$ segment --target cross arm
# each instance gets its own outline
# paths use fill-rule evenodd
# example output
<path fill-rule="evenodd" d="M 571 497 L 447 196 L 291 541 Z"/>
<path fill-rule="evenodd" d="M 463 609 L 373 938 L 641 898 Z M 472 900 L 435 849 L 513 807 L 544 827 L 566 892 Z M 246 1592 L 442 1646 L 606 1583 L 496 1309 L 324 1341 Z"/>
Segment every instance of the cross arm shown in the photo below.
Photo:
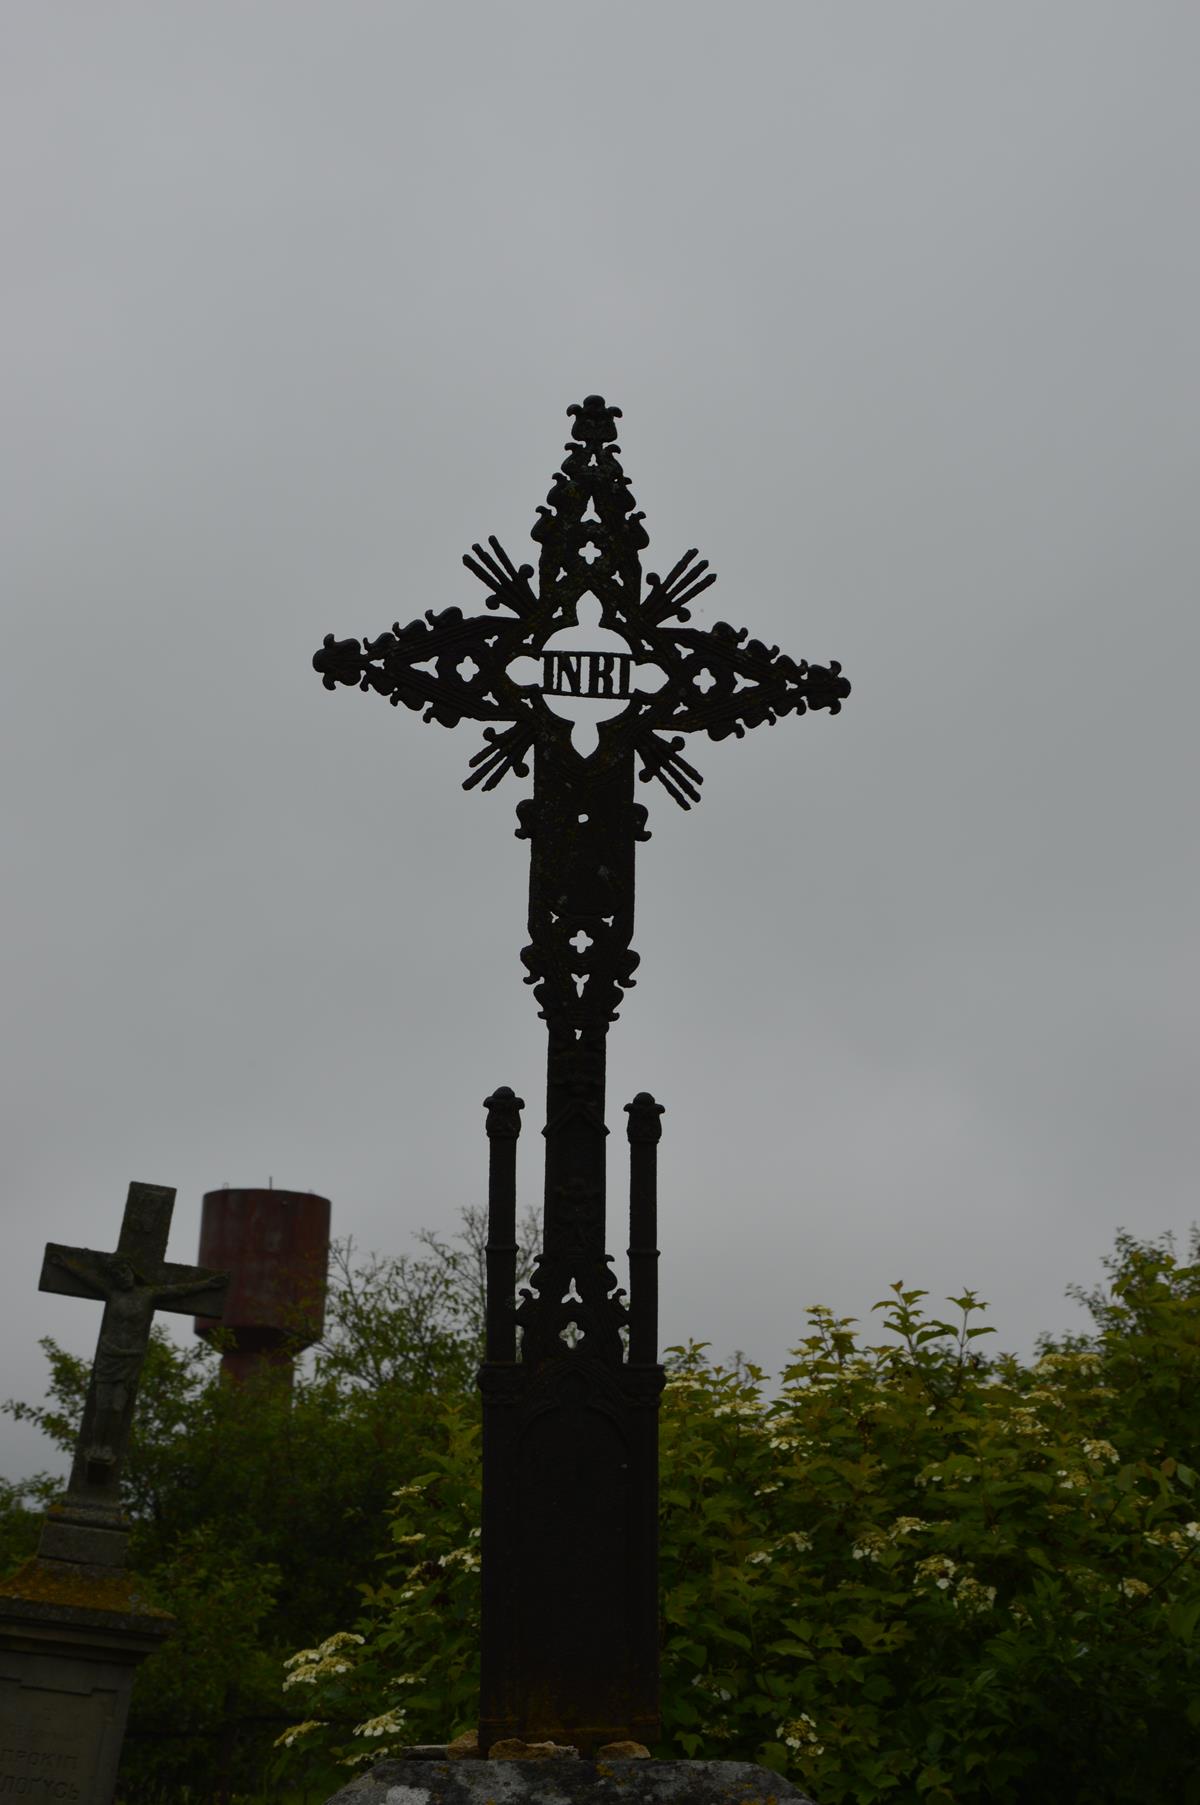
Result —
<path fill-rule="evenodd" d="M 423 718 L 451 728 L 464 718 L 488 721 L 513 720 L 519 711 L 518 693 L 505 671 L 522 633 L 521 622 L 513 617 L 467 616 L 455 606 L 436 613 L 432 611 L 402 627 L 399 623 L 373 640 L 336 639 L 329 633 L 311 662 L 330 691 L 340 684 L 375 690 L 393 703 L 424 711 Z"/>
<path fill-rule="evenodd" d="M 104 1301 L 111 1287 L 114 1264 L 117 1256 L 89 1249 L 73 1248 L 48 1242 L 45 1249 L 39 1287 L 40 1291 Z"/>
<path fill-rule="evenodd" d="M 710 631 L 681 627 L 662 630 L 668 681 L 655 696 L 647 724 L 669 730 L 707 733 L 710 738 L 742 737 L 746 730 L 789 714 L 824 709 L 836 714 L 851 688 L 836 660 L 826 667 L 796 660 L 720 620 Z"/>
<path fill-rule="evenodd" d="M 124 1255 L 70 1247 L 51 1243 L 46 1246 L 39 1286 L 41 1291 L 105 1302 L 116 1286 L 117 1272 L 124 1265 L 133 1271 L 135 1284 L 154 1292 L 156 1308 L 175 1313 L 219 1317 L 224 1311 L 224 1298 L 218 1294 L 228 1285 L 228 1275 L 172 1262 L 159 1262 L 148 1275 L 140 1272 Z"/>
<path fill-rule="evenodd" d="M 155 1285 L 155 1308 L 171 1312 L 220 1318 L 225 1311 L 225 1295 L 231 1275 L 210 1270 L 173 1266 L 163 1268 L 164 1272 L 179 1273 L 179 1277 Z"/>

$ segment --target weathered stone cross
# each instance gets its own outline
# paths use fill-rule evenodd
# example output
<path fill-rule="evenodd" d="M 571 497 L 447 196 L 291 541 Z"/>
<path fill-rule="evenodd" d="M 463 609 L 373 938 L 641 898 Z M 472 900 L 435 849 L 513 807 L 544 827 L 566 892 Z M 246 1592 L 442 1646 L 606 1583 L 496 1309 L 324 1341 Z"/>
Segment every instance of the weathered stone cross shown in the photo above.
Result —
<path fill-rule="evenodd" d="M 521 955 L 548 1031 L 544 1247 L 520 1306 L 513 1309 L 515 1153 L 522 1104 L 505 1088 L 487 1100 L 491 1160 L 487 1358 L 479 1378 L 484 1395 L 482 1747 L 503 1736 L 547 1736 L 588 1749 L 624 1738 L 653 1741 L 657 1727 L 656 1411 L 662 1376 L 655 1349 L 655 1161 L 661 1109 L 645 1092 L 628 1108 L 631 1149 L 630 1299 L 627 1307 L 605 1250 L 605 1039 L 639 960 L 632 950 L 635 843 L 648 839 L 646 807 L 634 801 L 634 775 L 659 782 L 683 809 L 699 801 L 701 774 L 681 756 L 687 732 L 721 740 L 789 714 L 838 709 L 850 689 L 838 663 L 809 666 L 720 621 L 707 631 L 689 625 L 689 606 L 716 578 L 690 549 L 663 578 L 642 575 L 640 553 L 649 544 L 615 445 L 618 410 L 594 395 L 570 409 L 574 435 L 532 534 L 541 547 L 537 590 L 493 536 L 463 561 L 488 590 L 486 615 L 447 608 L 365 640 L 326 638 L 312 661 L 330 691 L 340 683 L 374 690 L 448 728 L 466 717 L 488 723 L 464 787 L 494 788 L 510 770 L 525 778 L 533 754 L 533 796 L 518 804 L 518 836 L 530 840 L 529 941 Z M 606 649 L 550 643 L 579 624 L 579 605 L 591 596 Z M 595 704 L 595 749 L 576 744 L 563 710 Z"/>
<path fill-rule="evenodd" d="M 156 1310 L 220 1317 L 227 1275 L 164 1260 L 176 1190 L 133 1182 L 129 1188 L 117 1249 L 111 1253 L 47 1243 L 39 1290 L 99 1300 L 105 1304 L 82 1421 L 65 1501 L 48 1519 L 41 1552 L 76 1558 L 106 1559 L 105 1548 L 124 1553 L 105 1531 L 121 1529 L 120 1481 L 142 1369 Z M 79 1533 L 66 1535 L 68 1521 Z"/>

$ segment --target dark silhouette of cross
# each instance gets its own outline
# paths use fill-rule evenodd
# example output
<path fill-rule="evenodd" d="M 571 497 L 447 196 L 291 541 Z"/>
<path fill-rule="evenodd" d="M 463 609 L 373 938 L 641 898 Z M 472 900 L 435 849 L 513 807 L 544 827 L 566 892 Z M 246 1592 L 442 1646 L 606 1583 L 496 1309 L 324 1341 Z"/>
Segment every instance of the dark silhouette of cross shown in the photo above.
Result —
<path fill-rule="evenodd" d="M 837 714 L 850 688 L 837 662 L 810 666 L 719 620 L 708 630 L 689 625 L 690 607 L 716 577 L 691 549 L 661 578 L 640 569 L 648 539 L 618 456 L 615 408 L 593 395 L 571 409 L 572 441 L 531 534 L 540 547 L 539 566 L 515 565 L 495 536 L 463 559 L 488 592 L 484 614 L 446 607 L 366 640 L 326 638 L 312 661 L 329 691 L 341 684 L 373 690 L 447 728 L 466 718 L 486 723 L 464 787 L 492 789 L 510 772 L 533 777 L 533 794 L 518 804 L 518 836 L 530 841 L 529 940 L 521 955 L 548 1031 L 544 1241 L 529 1287 L 513 1309 L 515 1153 L 522 1103 L 504 1088 L 487 1100 L 492 1163 L 489 1214 L 487 1359 L 479 1377 L 484 1396 L 482 1747 L 501 1736 L 548 1736 L 589 1750 L 614 1739 L 653 1740 L 657 1726 L 656 1407 L 664 1375 L 655 1358 L 655 1165 L 661 1107 L 645 1092 L 628 1107 L 631 1156 L 630 1296 L 626 1304 L 605 1251 L 605 1039 L 638 963 L 633 947 L 635 843 L 648 839 L 646 807 L 635 800 L 635 778 L 657 782 L 685 810 L 700 799 L 701 774 L 683 755 L 686 734 L 720 740 L 815 709 Z M 607 647 L 556 645 L 592 596 Z M 593 704 L 598 715 L 595 748 L 577 746 L 563 708 Z"/>
<path fill-rule="evenodd" d="M 164 1258 L 176 1193 L 174 1189 L 134 1182 L 130 1185 L 116 1252 L 102 1252 L 47 1243 L 39 1286 L 40 1290 L 104 1301 L 105 1306 L 67 1495 L 69 1504 L 85 1503 L 94 1511 L 119 1513 L 121 1467 L 127 1448 L 136 1396 L 156 1310 L 220 1317 L 228 1275 L 168 1262 Z"/>

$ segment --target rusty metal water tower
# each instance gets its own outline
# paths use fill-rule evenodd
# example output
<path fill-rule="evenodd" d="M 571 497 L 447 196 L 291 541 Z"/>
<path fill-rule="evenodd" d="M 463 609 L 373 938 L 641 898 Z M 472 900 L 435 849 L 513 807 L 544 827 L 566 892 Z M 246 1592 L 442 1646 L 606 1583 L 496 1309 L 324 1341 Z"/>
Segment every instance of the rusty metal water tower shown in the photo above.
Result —
<path fill-rule="evenodd" d="M 216 1333 L 228 1343 L 222 1357 L 222 1373 L 237 1384 L 269 1375 L 290 1386 L 296 1355 L 319 1338 L 323 1330 L 331 1212 L 330 1200 L 312 1193 L 276 1189 L 223 1188 L 204 1194 L 200 1236 L 200 1263 L 230 1275 L 224 1319 L 219 1325 L 208 1319 L 194 1318 L 195 1333 L 208 1340 Z"/>

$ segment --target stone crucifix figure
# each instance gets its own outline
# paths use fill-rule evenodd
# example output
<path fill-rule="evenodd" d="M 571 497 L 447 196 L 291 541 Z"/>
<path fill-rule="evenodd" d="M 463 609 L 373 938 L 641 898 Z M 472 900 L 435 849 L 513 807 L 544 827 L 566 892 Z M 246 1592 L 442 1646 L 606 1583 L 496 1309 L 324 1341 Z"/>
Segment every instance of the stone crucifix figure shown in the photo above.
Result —
<path fill-rule="evenodd" d="M 629 1299 L 618 1288 L 606 1247 L 605 1060 L 607 1036 L 639 961 L 633 947 L 635 845 L 650 838 L 634 783 L 656 781 L 685 810 L 700 799 L 701 773 L 682 755 L 688 733 L 719 740 L 814 709 L 837 713 L 850 690 L 838 663 L 808 665 L 718 620 L 710 629 L 690 625 L 690 606 L 716 579 L 692 549 L 663 577 L 641 574 L 647 536 L 618 456 L 615 407 L 592 395 L 569 409 L 573 437 L 531 535 L 540 548 L 539 567 L 515 564 L 494 536 L 463 560 L 487 590 L 485 614 L 448 607 L 365 640 L 327 638 L 312 660 L 329 691 L 342 684 L 373 690 L 447 728 L 466 718 L 486 723 L 464 787 L 492 789 L 509 773 L 534 779 L 532 795 L 518 804 L 518 836 L 530 842 L 529 943 L 520 954 L 548 1033 L 543 1246 L 528 1289 L 514 1308 L 515 1153 L 522 1103 L 505 1087 L 486 1100 L 491 1157 L 483 1454 L 481 1750 L 501 1737 L 547 1738 L 588 1751 L 617 1740 L 655 1741 L 658 1721 L 657 1407 L 664 1376 L 656 1352 L 656 1153 L 662 1109 L 647 1092 L 627 1106 L 631 1170 Z"/>
<path fill-rule="evenodd" d="M 66 1499 L 49 1515 L 42 1539 L 42 1554 L 118 1562 L 124 1547 L 119 1478 L 127 1448 L 141 1374 L 156 1310 L 220 1317 L 228 1275 L 168 1262 L 164 1258 L 175 1197 L 174 1189 L 134 1182 L 130 1185 L 117 1249 L 111 1253 L 47 1243 L 39 1289 L 103 1301 L 105 1306 Z"/>

